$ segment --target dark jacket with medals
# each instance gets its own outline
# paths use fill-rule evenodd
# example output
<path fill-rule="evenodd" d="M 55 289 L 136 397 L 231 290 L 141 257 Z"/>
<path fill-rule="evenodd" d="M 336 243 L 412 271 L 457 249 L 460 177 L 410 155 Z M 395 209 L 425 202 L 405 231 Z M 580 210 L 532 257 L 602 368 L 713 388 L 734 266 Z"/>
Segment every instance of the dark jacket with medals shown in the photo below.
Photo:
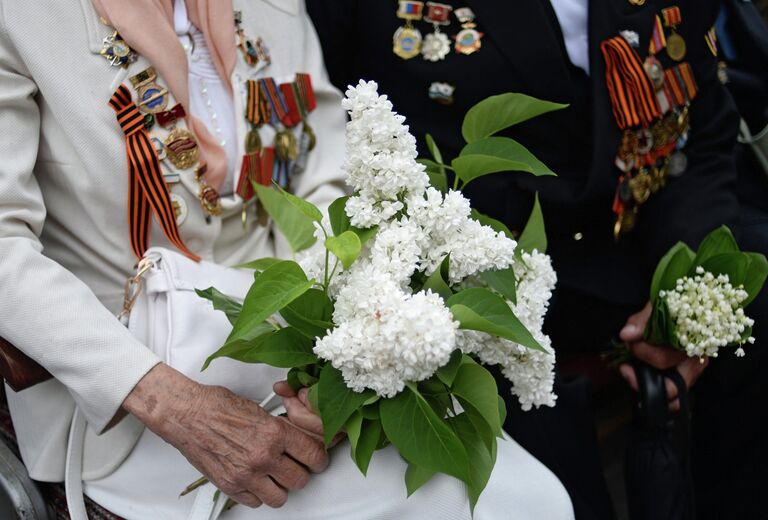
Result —
<path fill-rule="evenodd" d="M 704 36 L 718 14 L 716 2 L 648 0 L 637 6 L 626 0 L 593 0 L 589 2 L 589 75 L 570 63 L 556 16 L 549 2 L 521 1 L 466 0 L 451 7 L 469 6 L 475 13 L 477 30 L 483 33 L 481 49 L 469 56 L 452 51 L 443 61 L 431 62 L 419 56 L 405 61 L 393 53 L 393 33 L 405 22 L 397 17 L 398 2 L 377 0 L 308 0 L 308 7 L 323 44 L 326 64 L 333 82 L 342 89 L 361 78 L 376 80 L 408 122 L 425 155 L 424 134 L 431 133 L 446 158 L 456 157 L 463 146 L 460 129 L 463 115 L 475 103 L 491 95 L 512 91 L 571 105 L 566 110 L 551 113 L 514 127 L 507 135 L 520 141 L 559 175 L 555 178 L 536 178 L 523 174 L 498 174 L 476 181 L 468 193 L 478 209 L 504 221 L 513 230 L 521 230 L 531 208 L 534 191 L 540 192 L 553 257 L 561 285 L 607 301 L 637 307 L 645 303 L 651 274 L 660 256 L 679 239 L 693 246 L 709 231 L 721 224 L 734 224 L 738 209 L 735 193 L 735 175 L 731 157 L 738 121 L 729 98 L 717 80 L 717 61 L 707 47 Z M 679 5 L 683 21 L 676 29 L 688 45 L 685 60 L 690 64 L 700 91 L 691 108 L 691 134 L 684 152 L 688 160 L 687 171 L 653 196 L 640 209 L 635 230 L 615 242 L 613 234 L 615 217 L 611 210 L 620 171 L 613 165 L 621 136 L 611 110 L 600 43 L 628 29 L 639 36 L 638 54 L 644 59 L 652 33 L 655 15 L 670 5 Z M 427 94 L 435 81 L 455 87 L 450 105 L 436 103 Z M 451 24 L 440 29 L 451 37 L 461 29 L 458 19 L 451 15 Z M 434 30 L 429 22 L 413 22 L 424 35 Z M 665 67 L 675 64 L 662 52 L 658 54 Z"/>

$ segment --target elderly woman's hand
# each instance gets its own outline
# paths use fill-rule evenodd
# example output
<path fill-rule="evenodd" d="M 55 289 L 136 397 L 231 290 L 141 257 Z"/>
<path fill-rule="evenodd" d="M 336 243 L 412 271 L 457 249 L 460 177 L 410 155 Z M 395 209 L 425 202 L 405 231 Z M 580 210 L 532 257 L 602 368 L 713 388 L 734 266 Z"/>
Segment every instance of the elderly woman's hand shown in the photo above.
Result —
<path fill-rule="evenodd" d="M 308 388 L 302 388 L 297 394 L 286 381 L 279 381 L 272 387 L 276 394 L 282 397 L 284 405 L 286 409 L 288 420 L 294 425 L 311 434 L 322 441 L 323 437 L 323 427 L 321 419 L 312 408 L 308 399 Z M 345 433 L 339 432 L 331 442 L 330 447 L 333 447 L 345 437 Z"/>
<path fill-rule="evenodd" d="M 167 365 L 159 364 L 146 375 L 124 401 L 123 407 L 138 418 L 152 431 L 175 447 L 224 494 L 241 504 L 256 507 L 264 503 L 272 507 L 280 507 L 286 502 L 289 491 L 303 488 L 309 480 L 310 472 L 322 472 L 328 465 L 328 456 L 321 442 L 284 419 L 272 416 L 256 403 L 238 396 L 225 388 L 200 385 Z"/>

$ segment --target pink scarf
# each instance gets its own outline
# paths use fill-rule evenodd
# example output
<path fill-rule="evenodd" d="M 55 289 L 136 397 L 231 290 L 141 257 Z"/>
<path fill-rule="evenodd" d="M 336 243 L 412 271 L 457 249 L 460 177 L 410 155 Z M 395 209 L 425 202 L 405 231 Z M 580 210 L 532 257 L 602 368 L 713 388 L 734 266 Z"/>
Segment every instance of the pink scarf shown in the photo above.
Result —
<path fill-rule="evenodd" d="M 187 58 L 174 29 L 174 0 L 91 0 L 97 13 L 110 25 L 116 29 L 129 46 L 149 61 L 166 82 L 175 99 L 189 111 L 188 69 Z M 185 0 L 190 20 L 203 34 L 220 77 L 231 90 L 230 78 L 234 68 L 236 57 L 232 0 Z M 189 115 L 186 123 L 198 139 L 201 150 L 201 161 L 205 161 L 208 166 L 206 181 L 218 190 L 227 175 L 227 158 L 224 150 L 202 122 Z"/>

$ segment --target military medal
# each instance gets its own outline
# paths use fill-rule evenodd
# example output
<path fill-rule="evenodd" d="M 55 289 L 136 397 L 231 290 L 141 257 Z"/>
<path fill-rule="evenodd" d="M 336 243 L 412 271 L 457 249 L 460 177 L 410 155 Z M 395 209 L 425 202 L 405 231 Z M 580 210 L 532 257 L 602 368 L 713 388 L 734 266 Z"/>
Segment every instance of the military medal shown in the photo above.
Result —
<path fill-rule="evenodd" d="M 462 29 L 458 34 L 454 36 L 455 42 L 455 49 L 458 54 L 470 55 L 479 50 L 482 44 L 481 40 L 484 34 L 476 30 L 475 15 L 471 8 L 467 7 L 463 7 L 455 10 L 455 16 L 462 25 Z"/>
<path fill-rule="evenodd" d="M 114 33 L 103 40 L 103 47 L 100 51 L 100 55 L 107 59 L 113 67 L 120 67 L 127 68 L 129 64 L 135 62 L 138 57 L 121 37 L 116 30 Z"/>
<path fill-rule="evenodd" d="M 451 105 L 454 101 L 454 97 L 455 87 L 445 82 L 433 82 L 429 88 L 429 98 L 443 105 Z"/>
<path fill-rule="evenodd" d="M 675 61 L 682 61 L 685 57 L 687 51 L 687 47 L 684 39 L 676 31 L 676 27 L 682 22 L 680 8 L 676 6 L 662 9 L 662 14 L 664 18 L 664 25 L 669 28 L 671 32 L 666 38 L 666 48 L 668 56 Z"/>
<path fill-rule="evenodd" d="M 159 112 L 154 115 L 159 125 L 164 128 L 174 125 L 178 120 L 186 117 L 186 112 L 181 104 L 177 104 L 169 110 Z"/>
<path fill-rule="evenodd" d="M 441 61 L 450 53 L 451 43 L 447 35 L 440 30 L 440 26 L 445 26 L 450 24 L 450 15 L 453 8 L 449 5 L 432 2 L 426 2 L 427 12 L 423 20 L 433 24 L 434 32 L 426 35 L 422 45 L 422 55 L 424 59 L 433 62 Z"/>
<path fill-rule="evenodd" d="M 206 220 L 210 222 L 210 216 L 215 216 L 221 214 L 221 203 L 219 194 L 214 188 L 207 184 L 204 177 L 207 172 L 207 164 L 202 164 L 195 170 L 195 176 L 199 185 L 198 198 L 204 211 L 206 214 Z"/>
<path fill-rule="evenodd" d="M 169 133 L 164 143 L 167 158 L 175 167 L 181 170 L 185 170 L 190 168 L 198 162 L 200 153 L 198 144 L 196 139 L 190 131 L 180 128 L 176 128 Z"/>
<path fill-rule="evenodd" d="M 399 0 L 399 7 L 397 13 L 398 18 L 405 20 L 405 25 L 398 28 L 393 37 L 393 53 L 404 60 L 412 59 L 421 53 L 422 40 L 422 36 L 419 30 L 413 27 L 413 21 L 422 19 L 423 12 L 423 2 L 406 0 Z"/>
<path fill-rule="evenodd" d="M 260 37 L 255 40 L 251 40 L 247 38 L 244 31 L 241 26 L 242 24 L 242 11 L 234 11 L 234 18 L 236 29 L 236 34 L 238 41 L 237 45 L 241 52 L 245 61 L 249 66 L 254 67 L 260 63 L 267 65 L 271 63 L 271 57 L 268 49 Z"/>
<path fill-rule="evenodd" d="M 164 111 L 167 107 L 169 100 L 169 94 L 167 89 L 156 83 L 157 76 L 153 67 L 150 67 L 129 79 L 137 91 L 138 102 L 137 104 L 140 111 L 153 114 Z"/>
<path fill-rule="evenodd" d="M 187 218 L 188 214 L 188 207 L 185 199 L 181 196 L 175 193 L 171 193 L 170 196 L 176 219 L 177 225 L 181 226 Z"/>

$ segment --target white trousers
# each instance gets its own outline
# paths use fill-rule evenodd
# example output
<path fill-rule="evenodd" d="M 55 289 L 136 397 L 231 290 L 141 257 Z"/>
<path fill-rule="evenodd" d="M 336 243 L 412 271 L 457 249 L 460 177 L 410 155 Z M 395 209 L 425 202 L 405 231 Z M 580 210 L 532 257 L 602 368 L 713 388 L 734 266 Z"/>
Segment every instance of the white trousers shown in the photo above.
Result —
<path fill-rule="evenodd" d="M 351 461 L 348 442 L 343 442 L 331 451 L 331 465 L 323 474 L 313 476 L 306 488 L 290 494 L 287 504 L 279 509 L 270 509 L 266 505 L 254 510 L 240 505 L 221 515 L 222 520 L 462 520 L 471 520 L 467 496 L 463 483 L 449 476 L 438 475 L 408 499 L 404 479 L 406 465 L 393 447 L 375 452 L 366 478 Z M 85 494 L 110 511 L 129 520 L 185 520 L 191 510 L 195 493 L 179 499 L 179 493 L 188 485 L 198 479 L 200 475 L 177 450 L 146 429 L 135 449 L 118 470 L 106 478 L 85 483 Z M 570 500 L 563 486 L 553 474 L 512 439 L 498 441 L 498 455 L 494 472 L 476 507 L 474 520 L 572 520 L 574 516 Z"/>

